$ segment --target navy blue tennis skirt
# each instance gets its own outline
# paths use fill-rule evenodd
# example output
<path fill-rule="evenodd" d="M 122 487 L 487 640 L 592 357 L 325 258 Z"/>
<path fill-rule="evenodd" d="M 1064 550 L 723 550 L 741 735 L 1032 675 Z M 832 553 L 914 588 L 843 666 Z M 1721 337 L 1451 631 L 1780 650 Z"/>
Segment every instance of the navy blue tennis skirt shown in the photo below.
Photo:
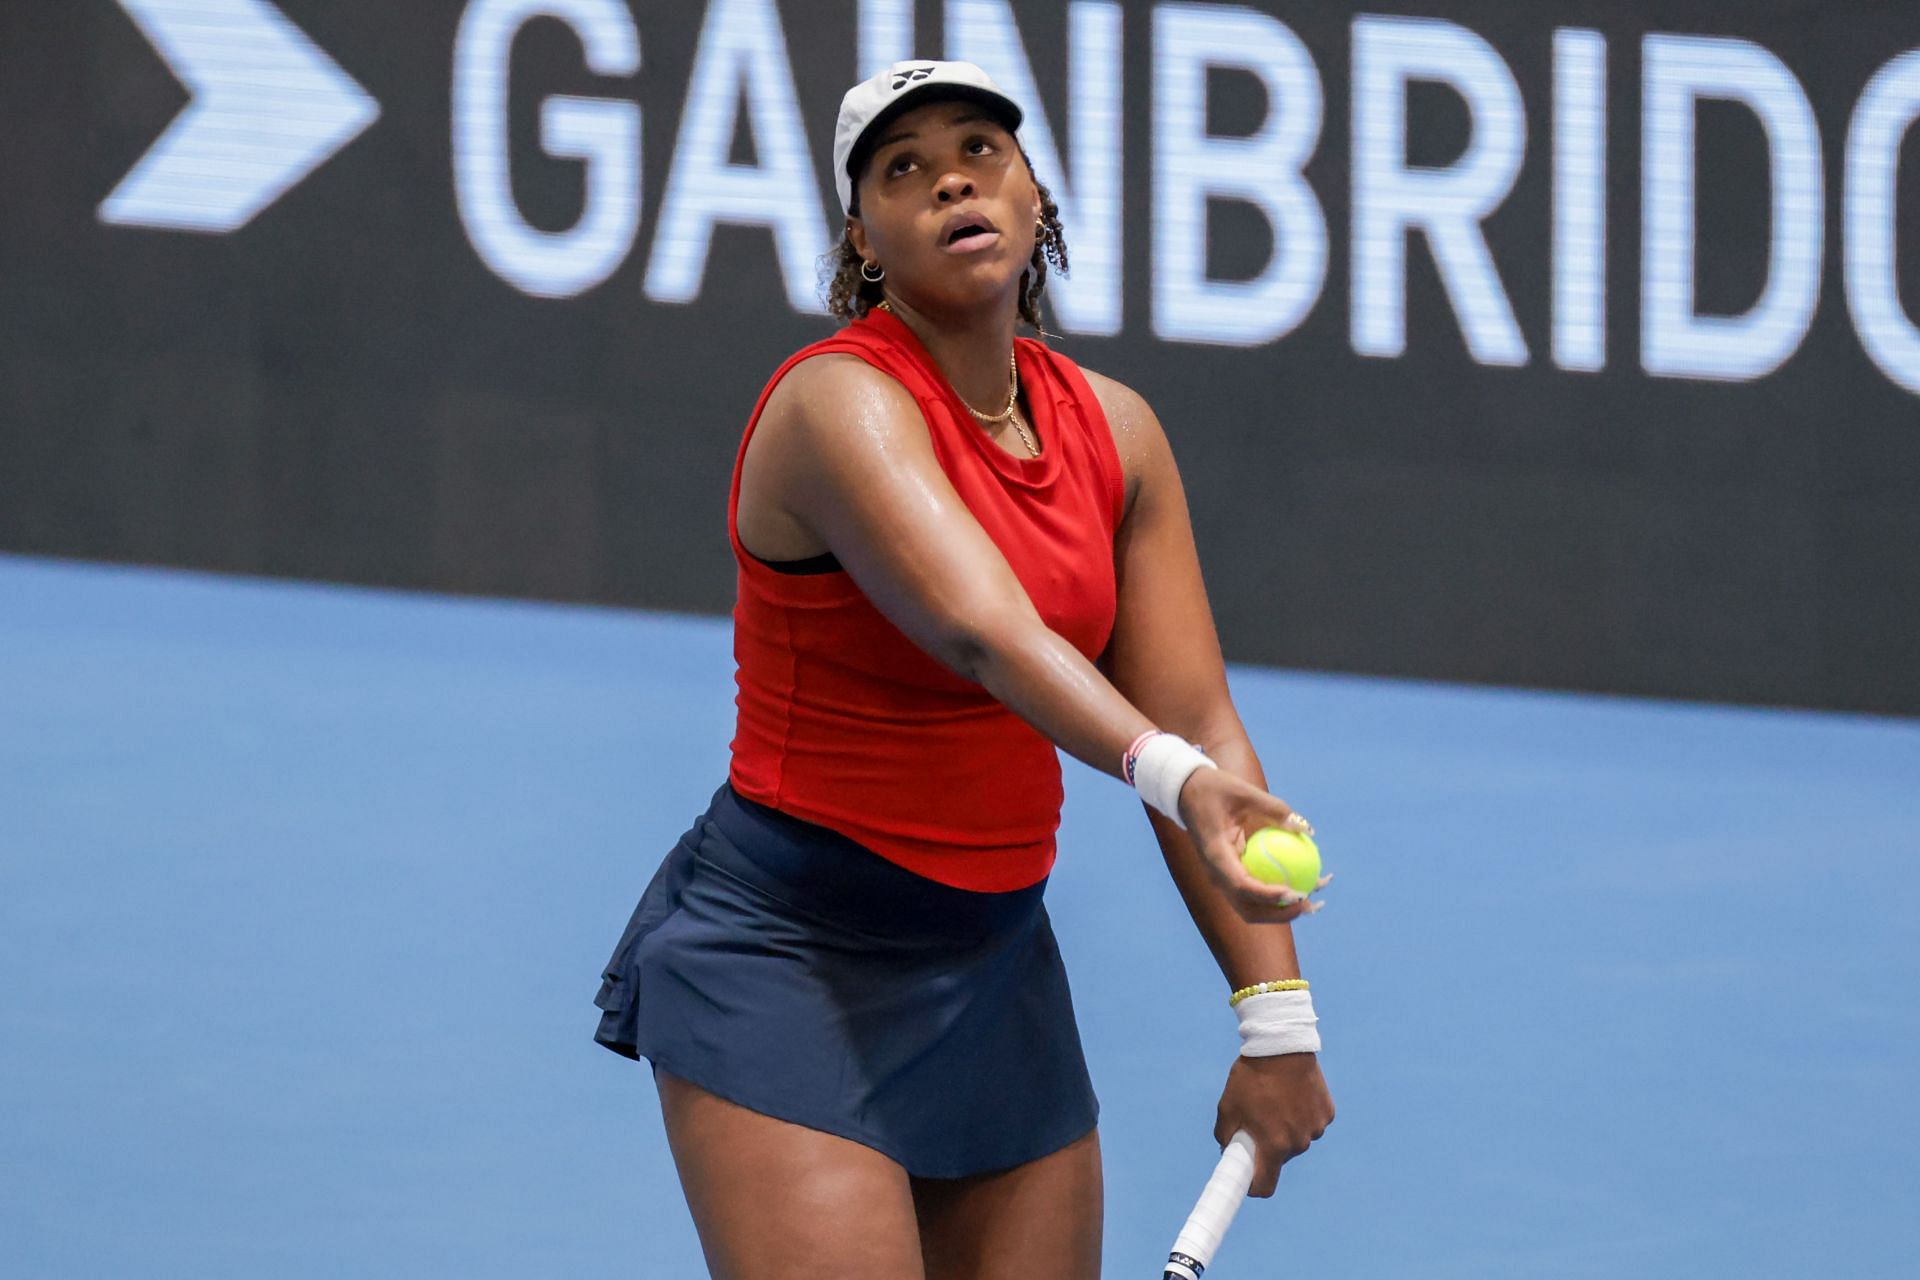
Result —
<path fill-rule="evenodd" d="M 758 1112 L 851 1139 L 884 1153 L 916 1176 L 944 1178 L 1008 1168 L 1056 1151 L 1094 1129 L 1098 1111 L 1074 1019 L 1067 980 L 1042 898 L 1045 882 L 1007 893 L 980 893 L 942 885 L 899 867 L 845 836 L 746 799 L 724 783 L 653 876 L 603 972 L 597 1042 Z"/>

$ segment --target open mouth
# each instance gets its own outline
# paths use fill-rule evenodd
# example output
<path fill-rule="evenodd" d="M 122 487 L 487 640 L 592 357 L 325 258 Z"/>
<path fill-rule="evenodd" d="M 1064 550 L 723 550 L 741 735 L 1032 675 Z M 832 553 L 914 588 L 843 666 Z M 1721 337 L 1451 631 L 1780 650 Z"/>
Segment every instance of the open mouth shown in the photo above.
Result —
<path fill-rule="evenodd" d="M 997 242 L 1000 235 L 989 219 L 978 213 L 955 214 L 943 228 L 941 244 L 945 251 L 953 253 L 975 252 L 986 248 Z"/>
<path fill-rule="evenodd" d="M 984 215 L 977 213 L 961 213 L 948 222 L 940 247 L 949 253 L 976 253 L 991 248 L 1000 242 L 1000 234 Z"/>

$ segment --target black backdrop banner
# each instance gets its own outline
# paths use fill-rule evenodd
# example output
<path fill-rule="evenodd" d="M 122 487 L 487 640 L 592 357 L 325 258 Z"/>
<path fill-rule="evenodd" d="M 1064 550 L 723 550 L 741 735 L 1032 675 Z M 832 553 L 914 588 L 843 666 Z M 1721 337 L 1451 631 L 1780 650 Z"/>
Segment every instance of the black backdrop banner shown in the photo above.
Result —
<path fill-rule="evenodd" d="M 628 0 L 39 0 L 0 8 L 0 548 L 399 586 L 721 612 L 733 599 L 723 500 L 733 451 L 762 381 L 789 351 L 831 330 L 818 285 L 841 216 L 826 169 L 834 109 L 848 83 L 900 57 L 953 56 L 980 62 L 1030 108 L 1025 143 L 1061 202 L 1074 271 L 1048 294 L 1056 347 L 1143 392 L 1175 440 L 1224 644 L 1237 660 L 1361 673 L 1920 714 L 1920 177 L 1920 26 L 1910 5 L 1669 0 L 1440 0 L 1369 5 L 857 0 L 662 4 Z"/>

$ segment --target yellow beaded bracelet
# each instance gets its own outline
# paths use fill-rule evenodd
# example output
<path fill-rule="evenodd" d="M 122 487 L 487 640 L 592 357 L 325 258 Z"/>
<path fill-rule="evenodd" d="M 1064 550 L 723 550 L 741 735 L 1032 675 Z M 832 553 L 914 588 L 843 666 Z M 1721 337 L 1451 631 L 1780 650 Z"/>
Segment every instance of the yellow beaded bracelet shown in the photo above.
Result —
<path fill-rule="evenodd" d="M 1244 1000 L 1252 996 L 1271 992 L 1305 990 L 1311 987 L 1306 979 L 1294 978 L 1259 983 L 1238 989 L 1231 994 L 1229 1000 L 1230 1007 L 1235 1007 Z"/>

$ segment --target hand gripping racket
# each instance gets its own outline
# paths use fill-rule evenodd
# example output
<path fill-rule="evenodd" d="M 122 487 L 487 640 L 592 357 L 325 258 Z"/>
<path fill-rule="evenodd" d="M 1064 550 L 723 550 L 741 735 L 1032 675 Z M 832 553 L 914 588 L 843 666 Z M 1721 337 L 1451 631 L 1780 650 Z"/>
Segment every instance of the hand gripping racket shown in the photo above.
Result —
<path fill-rule="evenodd" d="M 1249 1190 L 1254 1169 L 1254 1141 L 1244 1129 L 1233 1134 L 1170 1253 L 1163 1280 L 1198 1280 L 1212 1259 Z"/>

